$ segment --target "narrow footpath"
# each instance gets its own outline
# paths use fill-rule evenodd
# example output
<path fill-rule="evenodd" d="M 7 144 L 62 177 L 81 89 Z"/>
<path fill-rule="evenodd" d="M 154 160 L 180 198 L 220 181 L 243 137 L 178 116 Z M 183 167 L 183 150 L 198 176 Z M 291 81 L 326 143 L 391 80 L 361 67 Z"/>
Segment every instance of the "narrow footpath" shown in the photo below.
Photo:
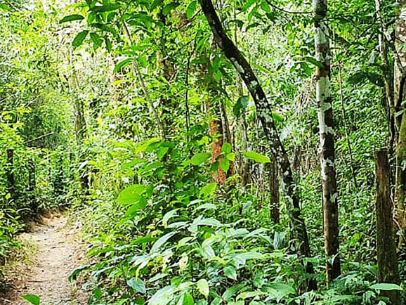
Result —
<path fill-rule="evenodd" d="M 17 284 L 14 290 L 6 297 L 0 297 L 0 304 L 26 305 L 30 304 L 21 298 L 22 295 L 31 294 L 39 296 L 41 300 L 41 305 L 49 305 L 86 304 L 86 302 L 73 295 L 73 285 L 68 281 L 68 277 L 74 269 L 80 265 L 80 259 L 81 255 L 76 240 L 77 230 L 70 228 L 66 225 L 68 217 L 59 215 L 54 215 L 49 218 L 44 218 L 44 224 L 37 224 L 34 228 L 32 233 L 28 233 L 27 237 L 38 249 L 37 255 L 32 265 L 23 267 L 20 276 L 23 280 Z"/>

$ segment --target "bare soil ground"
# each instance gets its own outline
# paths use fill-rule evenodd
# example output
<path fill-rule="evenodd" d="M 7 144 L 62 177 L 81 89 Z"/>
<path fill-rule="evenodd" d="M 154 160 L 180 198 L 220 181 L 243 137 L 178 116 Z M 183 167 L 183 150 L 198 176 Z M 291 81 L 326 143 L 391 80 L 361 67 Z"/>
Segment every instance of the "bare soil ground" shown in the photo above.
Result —
<path fill-rule="evenodd" d="M 0 305 L 23 305 L 30 304 L 21 298 L 22 295 L 31 294 L 39 296 L 41 300 L 41 305 L 71 304 L 73 305 L 86 304 L 85 296 L 75 295 L 73 285 L 68 281 L 68 277 L 75 268 L 81 265 L 80 261 L 83 256 L 82 252 L 77 241 L 78 230 L 70 228 L 67 224 L 67 217 L 63 215 L 53 214 L 39 223 L 33 225 L 32 233 L 26 233 L 23 238 L 38 249 L 35 259 L 28 265 L 25 264 L 11 268 L 8 275 L 14 278 L 13 287 L 6 295 L 0 295 Z"/>

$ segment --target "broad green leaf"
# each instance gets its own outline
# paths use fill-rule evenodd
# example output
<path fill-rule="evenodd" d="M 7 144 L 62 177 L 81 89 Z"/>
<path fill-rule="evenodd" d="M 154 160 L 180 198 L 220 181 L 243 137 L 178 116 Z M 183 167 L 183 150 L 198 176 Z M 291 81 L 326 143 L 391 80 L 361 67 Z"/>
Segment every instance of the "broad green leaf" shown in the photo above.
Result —
<path fill-rule="evenodd" d="M 236 270 L 234 266 L 227 266 L 224 268 L 224 272 L 225 276 L 234 280 L 237 280 L 237 274 Z"/>
<path fill-rule="evenodd" d="M 381 290 L 402 290 L 404 289 L 400 286 L 396 284 L 390 283 L 378 283 L 371 286 L 370 285 L 370 289 Z"/>
<path fill-rule="evenodd" d="M 241 283 L 239 284 L 226 289 L 222 296 L 225 301 L 230 301 L 233 296 L 238 292 L 242 291 L 247 286 L 246 283 Z"/>
<path fill-rule="evenodd" d="M 243 110 L 244 112 L 248 106 L 249 97 L 247 96 L 241 96 L 237 101 L 233 109 L 233 112 L 236 117 L 239 118 Z"/>
<path fill-rule="evenodd" d="M 199 205 L 201 206 L 196 207 L 196 210 L 200 210 L 202 209 L 206 210 L 217 209 L 216 205 L 207 203 L 208 204 Z"/>
<path fill-rule="evenodd" d="M 278 283 L 271 283 L 266 286 L 266 291 L 270 293 L 271 297 L 272 296 L 279 301 L 279 300 L 292 294 L 296 294 L 296 293 L 295 289 L 291 286 L 286 284 Z"/>
<path fill-rule="evenodd" d="M 223 144 L 222 149 L 222 153 L 223 151 L 226 155 L 227 154 L 231 153 L 232 149 L 232 145 L 229 143 L 227 142 Z"/>
<path fill-rule="evenodd" d="M 62 23 L 73 21 L 82 20 L 85 18 L 81 15 L 77 14 L 73 14 L 73 15 L 66 16 L 58 22 L 61 24 Z"/>
<path fill-rule="evenodd" d="M 192 295 L 188 292 L 186 292 L 183 296 L 183 300 L 181 305 L 194 305 L 195 303 Z"/>
<path fill-rule="evenodd" d="M 199 291 L 199 292 L 207 298 L 209 294 L 209 285 L 206 279 L 200 279 L 196 284 Z"/>
<path fill-rule="evenodd" d="M 142 196 L 138 195 L 136 195 L 137 198 L 135 203 L 126 211 L 125 216 L 128 217 L 133 218 L 137 215 L 139 210 L 145 208 L 147 204 L 147 200 Z"/>
<path fill-rule="evenodd" d="M 162 160 L 164 157 L 168 152 L 170 148 L 171 147 L 160 147 L 157 153 L 157 156 L 159 160 Z"/>
<path fill-rule="evenodd" d="M 235 153 L 230 153 L 226 155 L 226 158 L 230 161 L 234 162 L 235 160 Z"/>
<path fill-rule="evenodd" d="M 282 122 L 284 121 L 284 117 L 278 113 L 276 112 L 272 112 L 272 116 L 274 121 L 277 122 Z"/>
<path fill-rule="evenodd" d="M 157 240 L 152 247 L 150 253 L 154 253 L 158 251 L 160 248 L 162 246 L 172 237 L 179 232 L 174 231 L 176 232 L 171 232 L 166 234 Z"/>
<path fill-rule="evenodd" d="M 30 294 L 26 294 L 28 295 L 24 295 L 21 297 L 32 304 L 36 305 L 40 305 L 40 298 L 38 296 Z"/>
<path fill-rule="evenodd" d="M 223 157 L 220 161 L 220 168 L 226 173 L 227 173 L 230 167 L 230 161 L 228 159 L 224 158 Z"/>
<path fill-rule="evenodd" d="M 266 295 L 267 294 L 266 292 L 258 291 L 251 291 L 249 292 L 244 292 L 238 295 L 236 299 L 237 300 L 241 300 L 239 299 L 245 300 L 243 299 L 251 298 L 262 295 Z"/>
<path fill-rule="evenodd" d="M 127 281 L 127 285 L 133 289 L 137 292 L 142 294 L 146 294 L 146 289 L 145 284 L 141 279 L 137 278 L 131 278 L 131 279 Z"/>
<path fill-rule="evenodd" d="M 207 153 L 199 153 L 195 155 L 191 158 L 191 163 L 196 166 L 201 164 L 207 161 L 211 156 L 211 154 Z"/>
<path fill-rule="evenodd" d="M 269 163 L 270 161 L 270 160 L 267 156 L 254 152 L 243 152 L 242 154 L 247 158 L 256 162 L 263 163 Z"/>
<path fill-rule="evenodd" d="M 243 11 L 247 11 L 252 5 L 258 1 L 259 0 L 248 0 L 242 8 Z"/>
<path fill-rule="evenodd" d="M 4 3 L 0 3 L 0 9 L 2 9 L 6 11 L 11 11 L 11 8 L 5 4 Z"/>
<path fill-rule="evenodd" d="M 217 187 L 217 183 L 210 183 L 208 184 L 201 189 L 199 194 L 205 196 L 205 197 L 211 195 L 215 191 Z"/>
<path fill-rule="evenodd" d="M 83 43 L 87 36 L 89 32 L 88 30 L 85 30 L 77 34 L 72 43 L 72 46 L 76 48 L 83 44 Z"/>
<path fill-rule="evenodd" d="M 186 14 L 188 19 L 192 18 L 195 12 L 197 4 L 197 1 L 192 1 L 189 5 L 186 11 Z"/>
<path fill-rule="evenodd" d="M 139 202 L 140 200 L 140 195 L 141 195 L 146 192 L 146 188 L 144 185 L 136 184 L 137 185 L 132 185 L 128 187 L 121 191 L 117 199 L 118 202 L 122 204 L 131 204 L 135 202 Z"/>
<path fill-rule="evenodd" d="M 170 285 L 172 286 L 167 286 L 159 290 L 153 295 L 149 301 L 148 305 L 166 305 L 172 301 L 174 299 L 176 290 L 177 289 L 175 285 Z"/>
<path fill-rule="evenodd" d="M 176 215 L 177 215 L 177 213 L 178 209 L 175 209 L 170 211 L 165 214 L 162 220 L 164 227 L 167 227 L 169 219 Z"/>

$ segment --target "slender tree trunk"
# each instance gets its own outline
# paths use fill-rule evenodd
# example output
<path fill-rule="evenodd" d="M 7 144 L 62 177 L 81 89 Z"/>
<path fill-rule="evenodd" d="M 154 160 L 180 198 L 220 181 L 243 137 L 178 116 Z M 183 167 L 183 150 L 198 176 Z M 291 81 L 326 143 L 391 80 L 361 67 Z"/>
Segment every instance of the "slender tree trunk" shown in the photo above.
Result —
<path fill-rule="evenodd" d="M 376 202 L 376 215 L 377 237 L 377 262 L 378 268 L 377 272 L 378 282 L 383 283 L 390 283 L 399 284 L 398 264 L 397 259 L 395 236 L 393 225 L 393 206 L 391 198 L 390 182 L 391 172 L 388 157 L 388 153 L 386 148 L 375 153 L 375 166 L 377 191 Z M 381 291 L 382 295 L 387 297 L 391 300 L 391 304 L 396 305 L 400 304 L 400 296 L 399 291 L 393 290 L 395 291 Z"/>
<path fill-rule="evenodd" d="M 338 205 L 337 201 L 338 197 L 335 166 L 334 127 L 332 100 L 330 90 L 330 68 L 329 31 L 326 23 L 327 9 L 327 0 L 314 0 L 315 28 L 315 36 L 316 58 L 322 66 L 316 68 L 316 98 L 318 110 L 318 116 L 320 132 L 320 151 L 321 171 L 323 195 L 323 216 L 325 252 L 327 257 L 327 278 L 329 282 L 339 276 L 341 272 L 339 253 L 339 242 L 338 237 L 339 233 L 338 222 Z"/>
<path fill-rule="evenodd" d="M 271 105 L 266 96 L 255 74 L 247 61 L 240 51 L 226 34 L 212 3 L 211 0 L 200 0 L 201 7 L 212 30 L 215 40 L 226 56 L 232 63 L 240 75 L 254 100 L 256 107 L 257 115 L 261 122 L 272 153 L 279 163 L 281 169 L 283 182 L 284 182 L 287 197 L 286 202 L 292 229 L 292 236 L 296 243 L 298 254 L 310 258 L 311 254 L 307 232 L 304 220 L 302 216 L 299 202 L 300 200 L 296 190 L 295 184 L 289 159 L 285 149 L 280 140 L 272 115 Z M 312 263 L 306 263 L 306 271 L 309 273 L 314 273 L 314 269 Z M 317 285 L 314 280 L 309 280 L 308 285 L 308 289 L 315 289 Z"/>
<path fill-rule="evenodd" d="M 277 162 L 276 158 L 273 158 L 270 168 L 270 173 L 269 180 L 271 196 L 271 216 L 274 223 L 278 223 L 280 222 L 280 218 L 279 201 L 280 201 L 279 194 L 279 178 L 278 171 Z"/>
<path fill-rule="evenodd" d="M 211 145 L 212 151 L 212 158 L 216 163 L 221 153 L 222 147 L 224 143 L 224 139 L 223 135 L 224 133 L 222 121 L 218 116 L 219 112 L 219 108 L 218 101 L 214 106 L 211 98 L 206 103 L 207 107 L 207 111 L 210 118 L 209 125 L 209 133 L 213 140 Z M 214 182 L 218 183 L 221 185 L 225 185 L 227 176 L 225 172 L 219 166 L 217 170 L 213 174 L 213 178 Z"/>
<path fill-rule="evenodd" d="M 406 215 L 405 211 L 406 191 L 406 168 L 404 164 L 406 161 L 406 115 L 399 115 L 394 120 L 395 127 L 398 132 L 395 134 L 396 144 L 396 180 L 395 197 L 397 200 L 397 216 L 400 227 L 404 234 L 406 233 Z M 400 112 L 402 108 L 402 103 L 404 98 L 406 75 L 405 67 L 406 65 L 406 52 L 403 51 L 403 46 L 406 41 L 406 17 L 402 14 L 400 14 L 397 19 L 396 26 L 396 49 L 395 60 L 394 83 L 394 97 L 392 109 L 393 115 Z M 405 1 L 400 1 L 400 12 L 405 8 Z M 399 238 L 399 247 L 402 247 L 403 238 Z"/>

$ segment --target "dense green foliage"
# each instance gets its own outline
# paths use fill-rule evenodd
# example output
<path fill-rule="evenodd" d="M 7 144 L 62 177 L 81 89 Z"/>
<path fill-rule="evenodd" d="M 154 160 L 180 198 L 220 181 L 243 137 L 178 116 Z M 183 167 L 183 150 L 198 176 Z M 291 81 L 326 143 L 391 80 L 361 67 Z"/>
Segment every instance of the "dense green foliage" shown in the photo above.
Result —
<path fill-rule="evenodd" d="M 234 68 L 212 40 L 212 33 L 197 1 L 117 1 L 44 1 L 11 5 L 0 0 L 0 129 L 0 208 L 0 256 L 6 255 L 15 235 L 22 227 L 21 217 L 33 216 L 44 210 L 71 206 L 83 223 L 89 245 L 88 264 L 75 270 L 69 279 L 78 281 L 90 294 L 89 304 L 144 304 L 155 305 L 178 304 L 389 304 L 388 299 L 379 295 L 380 290 L 403 289 L 404 285 L 376 283 L 374 152 L 389 142 L 388 109 L 384 102 L 384 79 L 388 74 L 379 55 L 378 36 L 381 30 L 373 1 L 330 1 L 329 19 L 332 35 L 332 91 L 335 115 L 336 163 L 339 190 L 340 252 L 343 274 L 331 284 L 326 284 L 321 199 L 318 126 L 313 73 L 319 63 L 314 57 L 313 18 L 310 5 L 301 1 L 215 1 L 224 26 L 254 69 L 272 105 L 273 117 L 291 161 L 311 245 L 314 274 L 306 273 L 292 238 L 283 183 L 280 188 L 280 223 L 272 217 L 271 189 L 272 157 L 253 103 Z M 397 15 L 395 1 L 380 9 L 391 27 Z M 309 277 L 318 280 L 318 290 L 304 291 Z M 401 280 L 406 280 L 405 261 L 400 260 Z M 13 165 L 7 162 L 7 149 L 14 152 Z M 222 130 L 213 132 L 213 121 L 221 122 Z M 8 178 L 11 172 L 16 183 L 11 187 Z M 215 175 L 225 173 L 226 183 Z M 214 155 L 214 146 L 220 142 L 218 154 Z"/>

